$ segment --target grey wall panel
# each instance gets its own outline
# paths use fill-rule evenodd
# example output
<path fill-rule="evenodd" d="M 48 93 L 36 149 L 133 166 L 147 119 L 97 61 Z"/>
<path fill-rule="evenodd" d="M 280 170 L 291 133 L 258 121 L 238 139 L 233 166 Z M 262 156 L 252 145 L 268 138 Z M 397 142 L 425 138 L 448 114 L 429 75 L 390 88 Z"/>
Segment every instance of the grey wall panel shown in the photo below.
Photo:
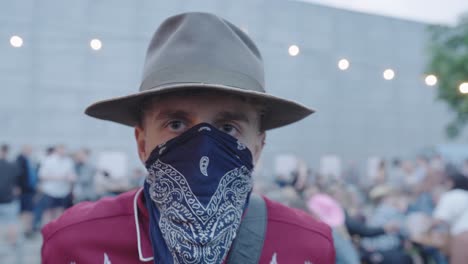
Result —
<path fill-rule="evenodd" d="M 426 60 L 427 24 L 340 10 L 302 2 L 281 0 L 221 1 L 212 0 L 138 1 L 111 0 L 66 2 L 55 0 L 40 1 L 20 1 L 4 1 L 0 3 L 0 124 L 0 141 L 6 141 L 18 146 L 29 141 L 40 147 L 56 143 L 66 143 L 72 147 L 87 146 L 98 150 L 117 149 L 128 152 L 135 163 L 136 159 L 132 129 L 86 117 L 83 113 L 85 107 L 96 100 L 133 93 L 138 89 L 147 44 L 156 27 L 167 17 L 185 11 L 205 11 L 219 14 L 241 27 L 257 42 L 265 60 L 267 89 L 271 93 L 300 101 L 318 110 L 316 114 L 299 123 L 269 133 L 264 155 L 266 166 L 274 155 L 285 152 L 296 153 L 306 158 L 310 164 L 317 165 L 320 155 L 333 153 L 348 159 L 364 160 L 370 155 L 392 156 L 401 154 L 408 155 L 426 146 L 449 142 L 444 136 L 444 125 L 452 116 L 445 105 L 435 100 L 436 88 L 428 88 L 423 82 Z M 24 47 L 16 49 L 9 46 L 9 39 L 14 33 L 24 38 Z M 396 78 L 392 81 L 383 81 L 382 72 L 387 67 L 395 68 Z M 348 58 L 352 64 L 348 71 L 339 71 L 336 64 L 340 58 Z M 88 42 L 93 38 L 99 38 L 104 45 L 101 51 L 92 51 Z M 288 55 L 288 46 L 296 43 L 300 48 L 300 54 L 294 58 Z M 466 135 L 453 142 L 462 142 Z"/>

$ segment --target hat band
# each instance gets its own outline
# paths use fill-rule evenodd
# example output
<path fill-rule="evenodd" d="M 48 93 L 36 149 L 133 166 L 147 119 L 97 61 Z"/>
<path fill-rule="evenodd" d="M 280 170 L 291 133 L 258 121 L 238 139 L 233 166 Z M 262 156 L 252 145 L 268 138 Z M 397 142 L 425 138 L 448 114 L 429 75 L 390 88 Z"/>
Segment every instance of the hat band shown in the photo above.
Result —
<path fill-rule="evenodd" d="M 203 66 L 187 66 L 183 67 L 170 67 L 154 71 L 154 72 L 146 77 L 145 78 L 140 87 L 140 92 L 151 90 L 161 86 L 187 83 L 202 84 L 205 86 L 208 84 L 228 86 L 235 88 L 265 93 L 264 87 L 261 82 L 244 73 L 228 70 Z"/>

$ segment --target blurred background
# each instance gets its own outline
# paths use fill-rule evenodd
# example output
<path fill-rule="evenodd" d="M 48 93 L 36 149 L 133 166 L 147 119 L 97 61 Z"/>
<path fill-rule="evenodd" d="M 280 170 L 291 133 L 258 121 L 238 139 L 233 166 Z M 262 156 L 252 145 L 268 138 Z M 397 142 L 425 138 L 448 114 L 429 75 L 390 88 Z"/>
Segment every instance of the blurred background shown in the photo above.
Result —
<path fill-rule="evenodd" d="M 0 2 L 0 144 L 3 144 L 0 159 L 0 211 L 4 238 L 0 248 L 0 263 L 40 263 L 40 227 L 77 202 L 113 195 L 142 185 L 146 171 L 139 162 L 131 128 L 90 118 L 84 115 L 84 109 L 95 101 L 135 92 L 139 86 L 146 48 L 154 31 L 165 18 L 185 11 L 206 11 L 222 16 L 244 30 L 258 45 L 265 61 L 267 92 L 296 100 L 317 110 L 312 116 L 298 123 L 268 133 L 266 146 L 255 176 L 257 191 L 286 204 L 308 211 L 323 220 L 338 219 L 329 223 L 336 229 L 337 241 L 343 240 L 344 263 L 356 263 L 352 259 L 372 263 L 448 263 L 451 249 L 443 248 L 446 234 L 454 238 L 468 229 L 466 225 L 456 232 L 451 229 L 463 215 L 450 215 L 438 207 L 442 196 L 455 189 L 464 191 L 468 172 L 468 134 L 464 127 L 468 119 L 468 12 L 468 2 L 459 0 L 435 1 L 412 1 L 328 0 L 306 1 L 270 0 L 218 1 L 214 0 L 126 1 L 95 0 L 91 1 L 23 0 Z M 47 180 L 39 176 L 57 160 L 68 173 L 62 204 L 50 204 L 41 188 Z M 464 205 L 459 211 L 468 213 L 468 195 L 463 193 L 454 200 Z M 322 216 L 323 205 L 339 208 L 334 216 Z M 452 223 L 444 229 L 436 220 Z M 357 224 L 360 232 L 352 231 Z M 428 226 L 420 231 L 416 226 Z"/>

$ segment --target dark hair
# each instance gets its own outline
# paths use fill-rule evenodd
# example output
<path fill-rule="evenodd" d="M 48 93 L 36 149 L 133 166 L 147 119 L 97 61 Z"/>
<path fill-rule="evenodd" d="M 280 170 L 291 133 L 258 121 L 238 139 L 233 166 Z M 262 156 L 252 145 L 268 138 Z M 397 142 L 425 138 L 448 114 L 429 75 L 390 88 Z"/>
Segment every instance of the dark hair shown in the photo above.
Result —
<path fill-rule="evenodd" d="M 50 155 L 55 151 L 55 147 L 51 146 L 49 147 L 47 147 L 46 150 L 46 155 Z"/>
<path fill-rule="evenodd" d="M 1 152 L 3 153 L 7 153 L 9 150 L 9 145 L 5 144 L 2 144 L 1 147 Z"/>
<path fill-rule="evenodd" d="M 447 174 L 450 181 L 452 181 L 453 184 L 452 189 L 459 189 L 468 191 L 468 177 L 464 176 L 460 171 L 452 166 L 448 167 L 447 168 Z"/>

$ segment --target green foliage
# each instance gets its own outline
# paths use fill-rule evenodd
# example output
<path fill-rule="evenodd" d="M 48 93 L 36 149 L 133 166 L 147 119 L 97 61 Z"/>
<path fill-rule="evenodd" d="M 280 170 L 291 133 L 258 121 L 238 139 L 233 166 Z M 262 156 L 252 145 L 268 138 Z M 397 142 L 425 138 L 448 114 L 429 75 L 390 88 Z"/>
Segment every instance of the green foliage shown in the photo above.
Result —
<path fill-rule="evenodd" d="M 453 27 L 443 26 L 430 26 L 429 29 L 431 36 L 429 50 L 430 56 L 428 68 L 428 72 L 437 76 L 438 80 L 438 98 L 448 103 L 449 107 L 455 112 L 455 118 L 449 124 L 446 129 L 447 135 L 451 138 L 457 137 L 468 121 L 468 94 L 460 94 L 459 89 L 460 84 L 468 81 L 468 13 L 464 16 L 462 16 L 457 25 Z"/>

